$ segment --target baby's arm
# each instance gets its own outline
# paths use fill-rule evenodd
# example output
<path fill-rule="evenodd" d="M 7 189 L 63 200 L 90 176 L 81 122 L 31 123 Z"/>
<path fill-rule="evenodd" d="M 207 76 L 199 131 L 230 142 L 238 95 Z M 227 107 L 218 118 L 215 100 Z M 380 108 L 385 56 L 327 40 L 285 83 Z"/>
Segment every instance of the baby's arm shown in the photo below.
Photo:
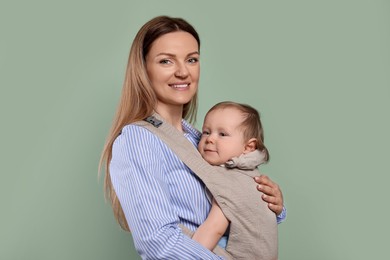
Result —
<path fill-rule="evenodd" d="M 204 223 L 196 230 L 192 238 L 193 239 L 210 250 L 213 250 L 222 236 L 223 236 L 225 232 L 228 227 L 229 223 L 222 211 L 214 199 L 213 200 L 212 207 L 208 216 Z"/>

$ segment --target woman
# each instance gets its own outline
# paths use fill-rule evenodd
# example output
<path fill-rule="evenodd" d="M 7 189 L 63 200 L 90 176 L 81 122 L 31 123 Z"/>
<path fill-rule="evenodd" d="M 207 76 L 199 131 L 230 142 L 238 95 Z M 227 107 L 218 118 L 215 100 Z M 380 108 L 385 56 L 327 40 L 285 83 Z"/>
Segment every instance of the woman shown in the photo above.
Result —
<path fill-rule="evenodd" d="M 204 184 L 196 177 L 160 139 L 144 128 L 131 124 L 146 118 L 155 112 L 180 131 L 196 146 L 201 134 L 186 121 L 193 122 L 196 116 L 198 83 L 200 70 L 199 59 L 200 42 L 198 34 L 192 26 L 182 19 L 163 16 L 150 20 L 142 27 L 136 36 L 131 47 L 125 80 L 120 101 L 113 125 L 104 148 L 101 161 L 106 165 L 105 185 L 107 194 L 111 201 L 115 216 L 123 229 L 132 231 L 135 247 L 143 259 L 221 259 L 219 257 L 182 233 L 178 225 L 181 224 L 194 231 L 206 218 L 211 206 Z M 282 195 L 279 187 L 264 175 L 256 181 L 260 184 L 259 190 L 266 194 L 263 198 L 269 205 L 270 209 L 279 215 L 279 221 L 285 218 Z"/>

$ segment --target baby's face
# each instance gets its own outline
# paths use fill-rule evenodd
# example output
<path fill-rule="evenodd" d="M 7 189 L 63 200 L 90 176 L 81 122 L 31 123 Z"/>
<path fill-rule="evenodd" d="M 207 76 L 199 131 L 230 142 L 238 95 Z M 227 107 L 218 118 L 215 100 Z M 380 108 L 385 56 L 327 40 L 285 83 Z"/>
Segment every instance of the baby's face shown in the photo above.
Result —
<path fill-rule="evenodd" d="M 242 129 L 239 127 L 243 120 L 243 114 L 235 108 L 225 108 L 214 110 L 208 113 L 204 121 L 202 129 L 202 136 L 198 146 L 198 149 L 203 158 L 212 165 L 220 165 L 225 163 L 230 159 L 241 155 L 245 150 L 245 145 Z"/>

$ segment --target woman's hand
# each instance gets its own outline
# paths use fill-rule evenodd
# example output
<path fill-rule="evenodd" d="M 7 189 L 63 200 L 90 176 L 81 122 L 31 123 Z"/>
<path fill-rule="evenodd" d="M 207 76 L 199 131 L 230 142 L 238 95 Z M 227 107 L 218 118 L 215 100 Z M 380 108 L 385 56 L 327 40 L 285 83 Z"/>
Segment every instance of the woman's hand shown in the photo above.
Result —
<path fill-rule="evenodd" d="M 283 209 L 283 196 L 280 187 L 267 176 L 266 175 L 262 175 L 259 177 L 255 177 L 255 181 L 259 184 L 256 188 L 260 191 L 263 192 L 262 199 L 269 204 L 268 205 L 268 206 L 277 216 L 280 215 Z"/>

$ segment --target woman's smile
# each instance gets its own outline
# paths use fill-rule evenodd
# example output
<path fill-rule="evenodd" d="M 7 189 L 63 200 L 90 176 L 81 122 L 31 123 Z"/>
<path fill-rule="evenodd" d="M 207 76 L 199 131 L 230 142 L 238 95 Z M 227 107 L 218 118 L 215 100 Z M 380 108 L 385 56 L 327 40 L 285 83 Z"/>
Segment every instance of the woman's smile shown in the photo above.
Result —
<path fill-rule="evenodd" d="M 169 84 L 169 86 L 175 89 L 180 90 L 185 90 L 189 89 L 190 83 L 176 83 L 172 84 Z"/>

